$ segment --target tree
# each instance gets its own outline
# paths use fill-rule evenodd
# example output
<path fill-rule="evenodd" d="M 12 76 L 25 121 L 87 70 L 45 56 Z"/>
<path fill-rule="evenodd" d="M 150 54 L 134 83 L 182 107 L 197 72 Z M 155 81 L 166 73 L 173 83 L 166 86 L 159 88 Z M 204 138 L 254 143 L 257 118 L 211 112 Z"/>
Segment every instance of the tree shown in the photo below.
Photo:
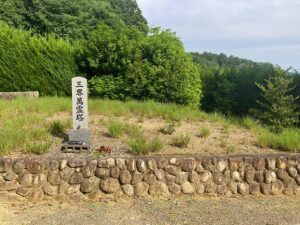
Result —
<path fill-rule="evenodd" d="M 295 103 L 298 98 L 289 93 L 295 88 L 290 87 L 293 82 L 293 77 L 288 74 L 288 70 L 284 71 L 277 67 L 275 70 L 275 75 L 266 80 L 266 86 L 256 83 L 257 86 L 261 92 L 261 96 L 263 97 L 264 101 L 258 101 L 258 103 L 262 108 L 262 112 L 256 116 L 260 119 L 271 128 L 271 130 L 277 133 L 281 132 L 285 127 L 289 127 L 297 123 L 298 119 L 299 113 L 296 112 L 296 105 Z"/>

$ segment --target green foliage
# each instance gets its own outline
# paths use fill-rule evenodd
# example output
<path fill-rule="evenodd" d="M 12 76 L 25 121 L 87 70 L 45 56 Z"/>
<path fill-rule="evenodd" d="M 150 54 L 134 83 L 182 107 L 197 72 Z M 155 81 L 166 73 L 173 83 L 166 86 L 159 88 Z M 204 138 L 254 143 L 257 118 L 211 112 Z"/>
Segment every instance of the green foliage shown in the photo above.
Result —
<path fill-rule="evenodd" d="M 165 126 L 159 129 L 160 132 L 164 134 L 169 135 L 173 134 L 175 131 L 175 123 L 172 123 L 168 124 Z"/>
<path fill-rule="evenodd" d="M 68 40 L 57 39 L 52 36 L 44 37 L 33 36 L 30 32 L 14 29 L 0 22 L 0 91 L 39 91 L 41 95 L 65 95 L 70 94 L 70 85 L 71 79 L 76 73 L 76 69 L 77 67 L 74 60 L 75 49 Z"/>
<path fill-rule="evenodd" d="M 260 129 L 257 133 L 257 145 L 261 147 L 269 147 L 275 149 L 279 149 L 284 151 L 293 152 L 300 152 L 300 141 L 299 143 L 300 137 L 300 130 L 298 129 L 285 129 L 280 133 L 274 133 L 267 129 Z"/>
<path fill-rule="evenodd" d="M 51 134 L 51 135 L 58 136 L 60 137 L 64 135 L 64 128 L 63 124 L 59 121 L 55 121 L 51 123 L 49 127 L 49 129 L 48 129 Z"/>
<path fill-rule="evenodd" d="M 107 125 L 108 132 L 109 136 L 114 138 L 118 138 L 123 135 L 125 131 L 125 127 L 124 124 L 118 121 L 109 121 Z"/>
<path fill-rule="evenodd" d="M 145 32 L 147 31 L 147 23 L 142 14 L 135 1 L 131 0 L 75 0 L 49 0 L 45 1 L 27 0 L 13 0 L 15 1 L 0 0 L 1 7 L 0 10 L 0 19 L 6 22 L 10 25 L 19 28 L 28 29 L 32 29 L 35 34 L 45 34 L 51 32 L 59 36 L 63 37 L 67 36 L 71 38 L 83 38 L 87 36 L 89 32 L 95 29 L 98 23 L 102 22 L 111 26 L 118 24 L 132 25 L 136 26 Z"/>
<path fill-rule="evenodd" d="M 210 128 L 206 127 L 201 127 L 198 132 L 198 136 L 202 138 L 205 138 L 209 136 L 211 131 L 210 132 Z"/>
<path fill-rule="evenodd" d="M 155 138 L 151 140 L 148 141 L 143 135 L 139 135 L 130 138 L 127 143 L 129 145 L 130 149 L 133 153 L 142 154 L 149 154 L 150 152 L 154 152 L 159 150 L 162 149 L 163 145 L 161 140 L 159 138 Z"/>
<path fill-rule="evenodd" d="M 172 144 L 177 147 L 179 148 L 183 148 L 188 146 L 189 143 L 191 138 L 190 137 L 188 134 L 182 134 L 178 135 L 172 138 Z"/>
<path fill-rule="evenodd" d="M 250 117 L 248 116 L 246 117 L 245 117 L 241 119 L 241 123 L 242 127 L 247 128 L 245 129 L 250 130 L 252 129 L 256 126 L 257 126 L 256 122 Z"/>
<path fill-rule="evenodd" d="M 86 74 L 91 79 L 89 83 L 92 96 L 114 99 L 134 99 L 145 100 L 152 99 L 161 102 L 172 102 L 189 105 L 195 107 L 199 105 L 200 95 L 200 80 L 198 68 L 194 65 L 190 56 L 185 53 L 183 46 L 175 34 L 168 31 L 162 31 L 154 28 L 148 36 L 143 33 L 134 27 L 128 27 L 120 26 L 112 28 L 104 24 L 100 24 L 97 29 L 90 34 L 85 44 L 83 52 L 79 55 L 78 60 L 81 71 Z"/>
<path fill-rule="evenodd" d="M 266 86 L 260 84 L 256 84 L 260 90 L 264 101 L 257 101 L 262 108 L 262 112 L 257 113 L 257 117 L 270 127 L 272 131 L 279 133 L 286 127 L 289 127 L 296 124 L 298 120 L 299 113 L 296 112 L 297 108 L 295 103 L 298 97 L 294 97 L 293 95 L 289 94 L 293 88 L 290 87 L 293 81 L 291 76 L 286 71 L 282 71 L 280 68 L 276 68 L 276 72 L 274 76 L 266 80 Z"/>

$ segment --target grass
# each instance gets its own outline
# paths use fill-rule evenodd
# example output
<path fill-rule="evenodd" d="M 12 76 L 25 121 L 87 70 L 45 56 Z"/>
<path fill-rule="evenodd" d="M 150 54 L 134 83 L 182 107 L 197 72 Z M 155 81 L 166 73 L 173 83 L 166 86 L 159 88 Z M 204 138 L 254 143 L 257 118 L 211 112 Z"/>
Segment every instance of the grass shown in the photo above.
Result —
<path fill-rule="evenodd" d="M 110 137 L 114 138 L 118 138 L 122 136 L 123 135 L 125 131 L 125 127 L 124 124 L 118 121 L 109 121 L 106 126 L 107 126 L 108 133 Z"/>
<path fill-rule="evenodd" d="M 37 99 L 16 99 L 12 101 L 6 101 L 0 100 L 0 155 L 7 155 L 13 152 L 33 152 L 39 154 L 47 152 L 55 134 L 60 134 L 65 130 L 71 126 L 71 98 L 49 97 L 42 97 Z M 257 145 L 264 147 L 269 147 L 286 151 L 296 152 L 300 152 L 300 128 L 286 129 L 280 134 L 274 134 L 267 129 L 262 127 L 255 121 L 249 117 L 242 119 L 226 117 L 218 113 L 205 113 L 188 107 L 171 104 L 156 103 L 152 101 L 139 102 L 137 101 L 130 101 L 126 102 L 118 101 L 89 99 L 89 113 L 96 115 L 108 117 L 114 117 L 123 116 L 127 118 L 135 117 L 141 121 L 145 119 L 158 118 L 165 120 L 169 124 L 181 123 L 179 121 L 202 121 L 215 122 L 221 124 L 225 133 L 228 133 L 231 126 L 247 129 L 255 135 L 257 139 Z M 132 146 L 138 146 L 133 148 L 137 152 L 142 152 L 144 148 L 147 151 L 154 151 L 160 148 L 160 141 L 156 140 L 139 140 L 143 135 L 143 131 L 137 126 L 125 124 L 121 125 L 116 122 L 112 123 L 107 127 L 112 136 L 119 137 L 122 133 L 128 135 Z M 173 145 L 186 147 L 190 140 L 189 135 L 181 135 L 173 138 Z M 68 114 L 70 119 L 66 120 L 58 120 L 51 122 L 52 117 L 61 113 Z M 205 137 L 209 132 L 201 127 L 200 135 Z M 107 124 L 106 120 L 99 122 Z"/>
<path fill-rule="evenodd" d="M 160 132 L 166 135 L 170 135 L 174 133 L 175 131 L 175 123 L 172 123 L 168 124 L 165 126 L 159 129 Z"/>
<path fill-rule="evenodd" d="M 211 133 L 210 128 L 206 127 L 201 127 L 198 132 L 198 135 L 197 136 L 201 138 L 207 138 L 210 134 Z"/>
<path fill-rule="evenodd" d="M 179 148 L 183 148 L 187 147 L 191 139 L 189 135 L 187 134 L 182 134 L 178 135 L 174 137 L 173 136 L 172 143 L 173 145 Z"/>
<path fill-rule="evenodd" d="M 151 140 L 147 140 L 144 136 L 135 136 L 128 139 L 127 143 L 133 153 L 140 154 L 147 154 L 151 152 L 155 152 L 160 150 L 161 148 L 162 150 L 163 145 L 162 141 L 158 138 L 157 137 Z"/>

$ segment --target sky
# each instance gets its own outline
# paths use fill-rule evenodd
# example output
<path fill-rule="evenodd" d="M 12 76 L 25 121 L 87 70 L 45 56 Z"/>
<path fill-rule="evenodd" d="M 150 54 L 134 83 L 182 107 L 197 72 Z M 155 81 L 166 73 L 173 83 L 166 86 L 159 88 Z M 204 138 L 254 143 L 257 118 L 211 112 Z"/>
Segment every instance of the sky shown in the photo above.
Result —
<path fill-rule="evenodd" d="M 138 4 L 142 11 L 150 26 L 159 26 L 165 29 L 170 29 L 180 37 L 187 51 L 223 53 L 262 62 L 270 62 L 278 65 L 284 68 L 291 66 L 300 71 L 300 0 L 137 0 Z"/>

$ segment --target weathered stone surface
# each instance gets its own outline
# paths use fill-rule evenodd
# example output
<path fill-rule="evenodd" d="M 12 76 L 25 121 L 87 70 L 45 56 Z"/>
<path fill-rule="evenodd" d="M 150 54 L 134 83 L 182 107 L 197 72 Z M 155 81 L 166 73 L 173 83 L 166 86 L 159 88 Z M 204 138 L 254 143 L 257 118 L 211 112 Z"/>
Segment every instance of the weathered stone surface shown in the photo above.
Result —
<path fill-rule="evenodd" d="M 33 176 L 33 180 L 32 184 L 34 187 L 38 187 L 44 185 L 47 181 L 47 175 L 45 174 L 37 174 L 39 175 L 35 175 Z"/>
<path fill-rule="evenodd" d="M 42 188 L 45 194 L 49 195 L 50 196 L 54 196 L 58 194 L 58 186 L 54 186 L 47 182 L 47 183 L 44 184 Z"/>
<path fill-rule="evenodd" d="M 84 179 L 82 173 L 80 173 L 74 172 L 71 176 L 69 182 L 71 184 L 80 184 L 82 183 Z"/>
<path fill-rule="evenodd" d="M 181 171 L 181 169 L 176 166 L 172 165 L 167 166 L 165 167 L 165 171 L 171 175 L 175 175 L 174 176 L 178 175 Z"/>
<path fill-rule="evenodd" d="M 173 194 L 177 195 L 181 193 L 181 186 L 176 184 L 172 184 L 172 185 L 168 187 L 169 192 Z"/>
<path fill-rule="evenodd" d="M 243 160 L 240 158 L 229 158 L 229 167 L 231 171 L 235 171 L 238 170 L 238 169 L 240 165 Z"/>
<path fill-rule="evenodd" d="M 143 182 L 144 181 L 150 185 L 154 184 L 154 183 L 156 180 L 156 176 L 154 174 L 150 173 L 146 173 L 143 178 Z"/>
<path fill-rule="evenodd" d="M 143 178 L 143 174 L 137 172 L 132 175 L 131 184 L 134 185 L 142 181 Z"/>
<path fill-rule="evenodd" d="M 70 185 L 66 182 L 67 181 L 61 180 L 59 185 L 58 188 L 58 192 L 61 193 L 65 193 L 68 187 L 69 189 Z"/>
<path fill-rule="evenodd" d="M 6 172 L 10 170 L 11 170 L 12 166 L 12 159 L 8 158 L 0 158 L 0 173 Z"/>
<path fill-rule="evenodd" d="M 86 165 L 86 161 L 85 159 L 71 158 L 73 159 L 69 159 L 67 163 L 69 167 L 74 168 L 82 167 Z"/>
<path fill-rule="evenodd" d="M 297 173 L 297 169 L 293 167 L 289 167 L 288 170 L 289 175 L 292 177 L 296 177 L 298 172 Z"/>
<path fill-rule="evenodd" d="M 168 193 L 168 189 L 167 185 L 163 182 L 156 181 L 152 186 L 154 187 L 154 194 L 159 195 L 167 194 Z"/>
<path fill-rule="evenodd" d="M 224 172 L 223 173 L 224 177 L 224 181 L 227 185 L 231 180 L 231 172 L 229 168 L 226 168 Z"/>
<path fill-rule="evenodd" d="M 68 167 L 64 167 L 66 168 L 62 171 L 60 171 L 61 179 L 67 181 L 69 180 L 74 171 L 74 169 Z"/>
<path fill-rule="evenodd" d="M 108 178 L 110 175 L 110 169 L 106 168 L 97 168 L 95 172 L 95 176 L 99 177 L 100 178 Z"/>
<path fill-rule="evenodd" d="M 144 196 L 148 194 L 149 186 L 150 185 L 144 182 L 141 182 L 135 185 L 134 186 L 134 191 L 135 195 L 140 197 Z"/>
<path fill-rule="evenodd" d="M 245 168 L 251 168 L 253 164 L 253 158 L 251 157 L 245 157 L 244 160 Z"/>
<path fill-rule="evenodd" d="M 0 182 L 0 191 L 10 191 L 15 190 L 17 189 L 19 185 L 18 185 L 17 181 L 13 180 L 13 181 Z"/>
<path fill-rule="evenodd" d="M 25 166 L 28 171 L 33 174 L 43 173 L 42 172 L 44 171 L 45 167 L 45 162 L 41 160 L 33 159 L 34 160 L 29 160 L 25 162 Z"/>
<path fill-rule="evenodd" d="M 84 193 L 89 193 L 97 189 L 98 189 L 99 181 L 100 180 L 95 177 L 91 177 L 89 178 L 85 178 L 80 187 L 81 192 Z"/>
<path fill-rule="evenodd" d="M 205 188 L 203 184 L 201 183 L 199 183 L 195 185 L 197 195 L 198 194 L 203 194 L 205 190 Z"/>
<path fill-rule="evenodd" d="M 214 194 L 216 189 L 216 187 L 215 183 L 212 182 L 212 180 L 207 181 L 204 185 L 205 189 L 205 192 L 209 194 Z"/>
<path fill-rule="evenodd" d="M 166 178 L 166 183 L 168 186 L 174 183 L 176 179 L 176 177 L 172 175 L 168 174 L 164 177 Z"/>
<path fill-rule="evenodd" d="M 72 195 L 78 193 L 80 189 L 80 185 L 72 185 L 68 187 L 65 192 L 67 195 Z"/>
<path fill-rule="evenodd" d="M 226 184 L 220 184 L 222 185 L 217 185 L 216 192 L 217 190 L 217 193 L 222 195 L 226 193 L 227 189 L 227 188 Z"/>
<path fill-rule="evenodd" d="M 164 180 L 165 179 L 165 175 L 164 170 L 160 169 L 156 169 L 154 172 L 155 175 L 157 180 L 160 181 Z"/>
<path fill-rule="evenodd" d="M 266 168 L 270 170 L 275 170 L 276 166 L 276 159 L 274 158 L 267 158 L 266 161 L 266 165 L 267 163 Z"/>
<path fill-rule="evenodd" d="M 238 182 L 242 181 L 242 179 L 239 172 L 237 171 L 233 171 L 232 174 L 232 180 L 236 182 Z"/>
<path fill-rule="evenodd" d="M 82 168 L 82 173 L 85 178 L 91 177 L 95 175 L 94 174 L 97 168 L 97 160 L 93 160 L 91 161 L 87 164 L 87 165 Z"/>
<path fill-rule="evenodd" d="M 132 185 L 126 184 L 128 185 L 125 185 L 121 186 L 122 189 L 125 195 L 126 194 L 128 196 L 133 196 L 134 194 L 134 189 Z"/>
<path fill-rule="evenodd" d="M 295 189 L 294 192 L 294 193 L 296 196 L 300 196 L 300 187 L 299 187 Z"/>
<path fill-rule="evenodd" d="M 153 171 L 157 169 L 157 164 L 155 159 L 151 159 L 147 160 L 147 166 L 149 170 Z"/>
<path fill-rule="evenodd" d="M 33 180 L 33 175 L 30 173 L 27 172 L 20 174 L 17 180 L 18 180 L 19 183 L 24 186 L 32 186 Z"/>
<path fill-rule="evenodd" d="M 276 172 L 277 178 L 283 181 L 287 181 L 285 180 L 289 179 L 289 176 L 286 170 L 282 169 L 278 169 Z"/>
<path fill-rule="evenodd" d="M 15 180 L 17 177 L 17 176 L 13 171 L 9 171 L 5 174 L 4 174 L 3 178 L 7 181 Z"/>
<path fill-rule="evenodd" d="M 282 170 L 286 169 L 286 159 L 282 157 L 279 157 L 277 160 L 277 161 L 276 165 L 278 169 L 282 169 Z"/>
<path fill-rule="evenodd" d="M 255 169 L 253 168 L 248 168 L 247 170 L 246 168 L 245 175 L 245 179 L 248 184 L 250 184 L 254 182 L 255 173 Z"/>
<path fill-rule="evenodd" d="M 198 183 L 200 179 L 199 178 L 199 174 L 198 176 L 197 172 L 193 171 L 190 173 L 189 174 L 189 181 L 192 183 Z"/>
<path fill-rule="evenodd" d="M 110 168 L 114 167 L 116 162 L 115 161 L 113 158 L 110 158 L 106 159 L 100 159 L 98 162 L 98 167 L 103 168 Z"/>
<path fill-rule="evenodd" d="M 186 182 L 181 185 L 182 191 L 184 194 L 191 194 L 195 193 L 195 188 L 191 183 L 187 182 Z"/>
<path fill-rule="evenodd" d="M 16 192 L 18 195 L 25 197 L 29 195 L 31 193 L 32 189 L 32 188 L 22 186 L 18 188 Z"/>
<path fill-rule="evenodd" d="M 297 185 L 296 181 L 292 178 L 289 178 L 285 180 L 284 183 L 284 187 L 287 188 L 295 188 Z"/>
<path fill-rule="evenodd" d="M 120 169 L 117 167 L 113 167 L 111 170 L 110 174 L 112 178 L 118 179 L 120 174 Z"/>
<path fill-rule="evenodd" d="M 277 180 L 276 182 L 275 180 L 275 182 L 271 184 L 271 194 L 275 195 L 277 194 L 281 194 L 283 190 L 283 185 L 282 181 Z"/>
<path fill-rule="evenodd" d="M 217 167 L 218 171 L 222 172 L 227 168 L 228 164 L 227 160 L 225 159 L 221 159 L 223 160 L 219 160 L 217 163 Z"/>
<path fill-rule="evenodd" d="M 59 167 L 59 162 L 56 160 L 51 160 L 49 163 L 49 167 L 50 171 L 53 171 L 58 169 Z"/>
<path fill-rule="evenodd" d="M 203 173 L 204 171 L 204 167 L 203 169 L 202 165 L 197 165 L 195 169 L 196 172 L 199 173 Z"/>
<path fill-rule="evenodd" d="M 249 186 L 249 190 L 250 194 L 254 195 L 258 195 L 260 192 L 260 184 L 256 183 L 251 183 Z"/>
<path fill-rule="evenodd" d="M 60 161 L 59 166 L 59 170 L 61 170 L 61 171 L 65 169 L 67 165 L 67 160 L 64 159 Z"/>
<path fill-rule="evenodd" d="M 177 184 L 181 184 L 180 185 L 186 182 L 188 182 L 188 180 L 189 174 L 186 172 L 180 172 L 176 177 L 175 183 Z"/>
<path fill-rule="evenodd" d="M 269 184 L 272 183 L 276 181 L 276 176 L 275 172 L 271 171 L 265 171 L 265 183 Z"/>
<path fill-rule="evenodd" d="M 204 173 L 200 175 L 199 179 L 200 177 L 200 181 L 205 182 L 206 182 L 210 179 L 212 178 L 212 173 L 211 172 L 206 170 L 205 172 L 204 170 Z"/>
<path fill-rule="evenodd" d="M 43 199 L 44 193 L 42 189 L 40 188 L 35 188 L 35 190 L 34 188 L 29 196 L 28 195 L 28 200 L 31 201 L 35 201 L 33 202 L 39 201 Z"/>
<path fill-rule="evenodd" d="M 108 193 L 115 193 L 121 190 L 120 188 L 120 184 L 118 180 L 116 179 L 111 178 L 108 178 L 104 179 L 104 180 L 100 182 L 100 189 L 105 192 Z"/>
<path fill-rule="evenodd" d="M 262 194 L 266 194 L 266 195 L 270 194 L 271 190 L 271 185 L 269 184 L 263 184 L 259 185 L 261 186 L 261 192 Z"/>
<path fill-rule="evenodd" d="M 246 183 L 239 183 L 238 186 L 238 193 L 242 195 L 246 195 L 249 194 L 249 185 Z"/>
<path fill-rule="evenodd" d="M 256 171 L 255 174 L 255 181 L 259 183 L 263 183 L 264 181 L 264 171 Z"/>
<path fill-rule="evenodd" d="M 126 168 L 125 159 L 119 158 L 117 159 L 116 160 L 116 164 L 120 170 L 125 170 Z"/>
<path fill-rule="evenodd" d="M 179 166 L 180 164 L 180 159 L 176 158 L 171 158 L 169 162 L 171 165 Z"/>
<path fill-rule="evenodd" d="M 217 171 L 217 173 L 216 171 L 213 175 L 214 182 L 217 184 L 222 184 L 224 180 L 224 176 L 223 176 L 222 172 Z"/>
<path fill-rule="evenodd" d="M 12 167 L 13 171 L 17 174 L 22 174 L 20 173 L 24 172 L 25 167 L 25 163 L 24 160 L 17 160 L 19 161 L 14 162 Z"/>
<path fill-rule="evenodd" d="M 295 179 L 296 183 L 300 186 L 300 176 L 297 176 Z"/>
<path fill-rule="evenodd" d="M 283 194 L 292 196 L 293 194 L 294 196 L 294 189 L 292 188 L 284 188 L 283 190 Z"/>
<path fill-rule="evenodd" d="M 234 194 L 237 194 L 237 189 L 238 191 L 237 184 L 237 183 L 231 181 L 228 185 L 228 189 Z"/>
<path fill-rule="evenodd" d="M 169 165 L 169 160 L 162 158 L 163 159 L 158 159 L 157 161 L 157 165 L 159 169 L 162 169 Z"/>
<path fill-rule="evenodd" d="M 296 168 L 298 172 L 299 176 L 300 174 L 300 162 L 298 162 L 296 166 Z"/>
<path fill-rule="evenodd" d="M 136 164 L 135 159 L 127 159 L 125 162 L 126 166 L 128 170 L 128 171 L 133 172 L 137 171 L 136 170 Z"/>
<path fill-rule="evenodd" d="M 120 174 L 120 178 L 119 178 L 121 183 L 124 184 L 130 184 L 132 176 L 131 175 L 129 171 L 127 170 L 121 170 Z"/>
<path fill-rule="evenodd" d="M 260 158 L 260 157 L 258 158 L 254 158 L 253 163 L 253 167 L 257 170 L 264 170 L 265 168 L 265 158 Z"/>
<path fill-rule="evenodd" d="M 214 172 L 217 168 L 217 162 L 215 158 L 212 158 L 206 157 L 202 159 L 202 165 L 204 169 Z"/>
<path fill-rule="evenodd" d="M 49 172 L 48 178 L 48 182 L 53 185 L 59 185 L 61 178 L 60 174 L 57 172 L 51 172 L 50 174 Z"/>
<path fill-rule="evenodd" d="M 141 159 L 138 159 L 136 163 L 138 171 L 141 173 L 142 173 L 146 172 L 147 168 L 145 161 Z"/>
<path fill-rule="evenodd" d="M 182 171 L 189 172 L 193 171 L 194 170 L 196 165 L 195 163 L 195 159 L 191 158 L 186 158 L 188 159 L 181 159 L 181 165 Z"/>

